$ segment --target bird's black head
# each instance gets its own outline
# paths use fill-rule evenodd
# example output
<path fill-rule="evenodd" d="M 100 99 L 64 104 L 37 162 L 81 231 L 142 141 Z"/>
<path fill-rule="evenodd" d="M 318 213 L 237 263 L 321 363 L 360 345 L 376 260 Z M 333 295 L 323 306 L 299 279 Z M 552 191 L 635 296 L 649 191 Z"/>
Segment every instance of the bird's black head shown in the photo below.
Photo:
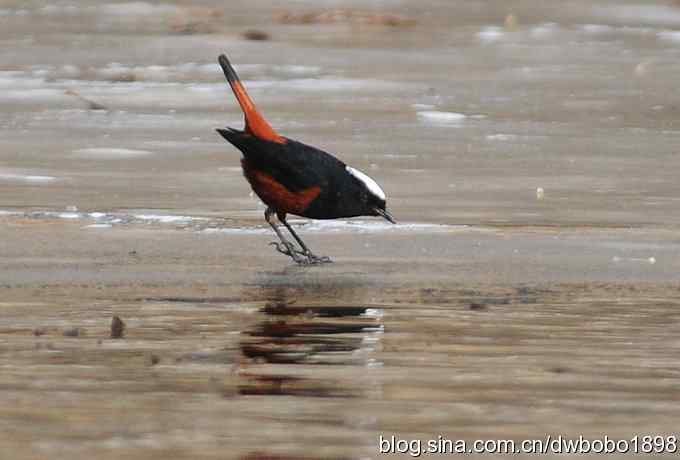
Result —
<path fill-rule="evenodd" d="M 346 170 L 352 177 L 355 183 L 358 187 L 360 191 L 362 209 L 361 215 L 381 216 L 390 222 L 394 224 L 396 223 L 386 209 L 386 196 L 383 190 L 374 180 L 364 173 L 347 165 Z"/>

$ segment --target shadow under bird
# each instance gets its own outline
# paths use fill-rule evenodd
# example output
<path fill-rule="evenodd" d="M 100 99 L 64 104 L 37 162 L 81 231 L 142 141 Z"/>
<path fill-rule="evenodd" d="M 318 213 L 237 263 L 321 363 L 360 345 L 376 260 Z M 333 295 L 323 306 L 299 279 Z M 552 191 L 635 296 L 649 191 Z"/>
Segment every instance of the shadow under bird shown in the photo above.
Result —
<path fill-rule="evenodd" d="M 216 129 L 223 137 L 243 153 L 241 163 L 244 175 L 257 195 L 267 206 L 264 217 L 280 239 L 280 243 L 271 243 L 280 252 L 292 258 L 296 263 L 305 265 L 331 262 L 328 257 L 313 254 L 286 220 L 287 213 L 313 219 L 331 219 L 361 216 L 382 216 L 390 222 L 396 223 L 386 209 L 386 195 L 380 186 L 366 174 L 345 164 L 329 153 L 278 134 L 258 111 L 226 56 L 220 54 L 218 61 L 244 113 L 245 127 L 243 131 L 231 128 Z M 275 214 L 301 247 L 296 246 L 285 237 L 272 219 Z"/>

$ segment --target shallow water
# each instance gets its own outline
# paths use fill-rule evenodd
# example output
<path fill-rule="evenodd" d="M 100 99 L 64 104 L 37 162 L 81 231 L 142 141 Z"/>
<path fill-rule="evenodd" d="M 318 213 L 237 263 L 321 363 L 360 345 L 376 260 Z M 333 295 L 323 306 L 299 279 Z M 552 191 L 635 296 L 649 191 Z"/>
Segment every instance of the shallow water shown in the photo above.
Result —
<path fill-rule="evenodd" d="M 147 2 L 19 1 L 0 1 L 0 211 L 0 451 L 14 458 L 260 458 L 376 458 L 379 435 L 415 439 L 543 438 L 546 434 L 589 437 L 667 434 L 679 417 L 676 313 L 678 300 L 680 188 L 678 184 L 680 4 L 670 1 L 483 2 L 346 0 L 278 2 Z M 266 244 L 274 238 L 261 217 L 264 209 L 241 176 L 238 152 L 223 142 L 213 128 L 242 125 L 242 117 L 215 61 L 227 52 L 261 110 L 280 133 L 326 149 L 375 178 L 385 189 L 396 226 L 368 218 L 326 222 L 290 219 L 313 249 L 336 262 L 324 267 L 296 268 Z M 109 339 L 111 315 L 119 315 L 128 325 L 125 339 Z"/>

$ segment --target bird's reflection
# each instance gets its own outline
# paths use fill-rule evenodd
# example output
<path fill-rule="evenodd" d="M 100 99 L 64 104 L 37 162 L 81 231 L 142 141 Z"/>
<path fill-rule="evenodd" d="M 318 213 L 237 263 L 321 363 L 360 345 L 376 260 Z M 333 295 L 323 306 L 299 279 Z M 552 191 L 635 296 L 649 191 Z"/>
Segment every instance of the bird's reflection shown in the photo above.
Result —
<path fill-rule="evenodd" d="M 238 390 L 240 394 L 313 396 L 320 397 L 353 397 L 363 394 L 363 388 L 357 387 L 356 380 L 343 381 L 342 374 L 348 366 L 365 366 L 375 364 L 370 355 L 378 344 L 380 335 L 383 331 L 382 310 L 360 305 L 342 305 L 343 299 L 357 297 L 359 286 L 312 286 L 298 285 L 292 288 L 288 286 L 259 286 L 268 301 L 261 311 L 264 319 L 251 328 L 243 332 L 240 347 L 243 357 L 239 373 L 241 383 Z"/>

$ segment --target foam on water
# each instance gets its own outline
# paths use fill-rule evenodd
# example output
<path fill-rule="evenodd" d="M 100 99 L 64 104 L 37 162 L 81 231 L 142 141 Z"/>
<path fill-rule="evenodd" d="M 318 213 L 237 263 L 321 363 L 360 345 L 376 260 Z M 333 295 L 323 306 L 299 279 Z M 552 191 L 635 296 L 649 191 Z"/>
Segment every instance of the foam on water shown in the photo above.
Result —
<path fill-rule="evenodd" d="M 483 43 L 491 43 L 496 42 L 504 38 L 505 34 L 502 28 L 497 26 L 488 26 L 481 29 L 477 34 L 478 39 Z"/>
<path fill-rule="evenodd" d="M 320 75 L 322 68 L 318 66 L 296 65 L 273 65 L 272 69 L 274 73 L 280 73 L 285 75 L 298 76 L 311 76 Z"/>
<path fill-rule="evenodd" d="M 73 206 L 68 206 L 65 211 L 33 211 L 23 212 L 4 210 L 0 210 L 0 216 L 20 216 L 31 219 L 62 219 L 75 221 L 80 220 L 93 222 L 85 227 L 92 228 L 109 228 L 113 225 L 120 224 L 170 224 L 183 225 L 209 222 L 210 218 L 179 215 L 153 214 L 146 214 L 108 213 L 95 211 L 93 212 L 80 212 Z"/>
<path fill-rule="evenodd" d="M 66 100 L 67 97 L 62 90 L 46 88 L 26 88 L 24 89 L 19 89 L 3 90 L 0 94 L 0 100 L 16 103 L 25 102 L 55 102 L 61 100 Z"/>
<path fill-rule="evenodd" d="M 421 223 L 404 223 L 392 224 L 387 222 L 360 220 L 326 220 L 310 221 L 290 218 L 289 223 L 300 231 L 306 233 L 401 233 L 445 233 L 463 230 L 468 227 L 464 225 L 452 225 Z M 212 227 L 201 230 L 205 233 L 248 234 L 274 234 L 269 227 L 253 227 L 227 228 Z"/>
<path fill-rule="evenodd" d="M 672 31 L 668 30 L 670 31 L 662 31 L 657 34 L 658 38 L 662 40 L 672 42 L 676 44 L 680 44 L 680 31 Z"/>
<path fill-rule="evenodd" d="M 51 182 L 57 179 L 57 178 L 53 176 L 35 175 L 28 175 L 9 173 L 4 173 L 0 172 L 0 181 L 20 182 L 39 183 L 44 183 Z"/>
<path fill-rule="evenodd" d="M 434 111 L 417 111 L 417 117 L 422 121 L 427 123 L 438 124 L 457 124 L 468 117 L 464 114 L 452 112 Z"/>
<path fill-rule="evenodd" d="M 612 26 L 600 24 L 582 24 L 577 26 L 579 30 L 580 30 L 586 33 L 593 34 L 602 34 L 611 32 L 615 29 Z"/>
<path fill-rule="evenodd" d="M 37 78 L 30 76 L 25 72 L 21 71 L 0 71 L 0 87 L 15 88 L 19 87 L 28 88 L 39 88 L 45 85 L 45 81 L 44 78 Z"/>
<path fill-rule="evenodd" d="M 89 157 L 101 159 L 109 159 L 126 158 L 152 155 L 153 152 L 145 150 L 140 150 L 121 148 L 86 148 L 84 149 L 78 149 L 73 151 L 73 155 L 81 157 Z"/>
<path fill-rule="evenodd" d="M 509 141 L 516 140 L 518 136 L 513 134 L 507 134 L 499 133 L 497 134 L 488 135 L 487 134 L 486 139 L 492 141 Z"/>
<path fill-rule="evenodd" d="M 301 231 L 308 232 L 329 233 L 376 233 L 389 232 L 394 233 L 405 232 L 428 233 L 435 233 L 457 231 L 468 227 L 464 225 L 451 225 L 424 223 L 402 223 L 392 224 L 388 222 L 380 220 L 332 220 L 306 221 L 295 219 L 291 219 L 290 223 L 300 226 Z"/>
<path fill-rule="evenodd" d="M 173 215 L 147 214 L 136 214 L 132 216 L 137 220 L 164 223 L 187 223 L 193 221 L 201 221 L 208 220 L 205 218 L 193 217 L 189 216 Z"/>

